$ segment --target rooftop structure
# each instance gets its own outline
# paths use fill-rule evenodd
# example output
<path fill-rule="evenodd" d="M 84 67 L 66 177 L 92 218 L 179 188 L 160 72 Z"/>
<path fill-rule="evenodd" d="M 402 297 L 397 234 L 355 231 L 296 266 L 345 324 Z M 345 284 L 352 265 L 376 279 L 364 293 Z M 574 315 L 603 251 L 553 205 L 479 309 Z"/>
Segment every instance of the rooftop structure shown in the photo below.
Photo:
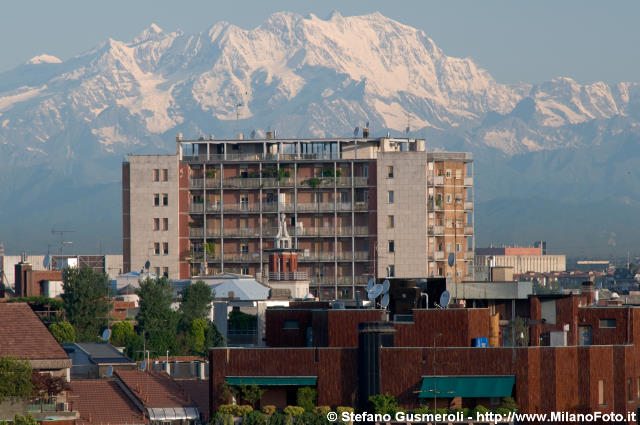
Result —
<path fill-rule="evenodd" d="M 150 262 L 152 272 L 178 279 L 229 272 L 255 276 L 259 280 L 268 273 L 268 250 L 273 248 L 281 219 L 286 221 L 291 247 L 298 250 L 298 272 L 307 274 L 311 294 L 324 299 L 355 299 L 357 290 L 364 299 L 364 285 L 370 276 L 426 277 L 441 276 L 463 281 L 471 278 L 473 269 L 473 169 L 471 155 L 467 153 L 427 152 L 424 140 L 388 138 L 310 138 L 276 139 L 270 133 L 266 139 L 252 140 L 184 140 L 178 134 L 175 155 L 130 155 L 123 165 L 123 239 L 124 271 L 143 270 L 146 262 Z M 448 266 L 449 255 L 455 260 Z"/>

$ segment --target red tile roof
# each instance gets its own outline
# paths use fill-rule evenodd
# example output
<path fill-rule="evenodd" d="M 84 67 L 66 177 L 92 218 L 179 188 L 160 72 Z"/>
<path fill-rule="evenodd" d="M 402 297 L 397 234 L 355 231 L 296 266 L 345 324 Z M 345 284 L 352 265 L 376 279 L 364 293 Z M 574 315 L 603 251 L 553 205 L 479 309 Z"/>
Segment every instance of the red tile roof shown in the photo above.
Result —
<path fill-rule="evenodd" d="M 0 356 L 5 356 L 9 355 L 32 360 L 70 359 L 59 343 L 58 343 L 27 303 L 0 303 Z"/>
<path fill-rule="evenodd" d="M 137 370 L 119 370 L 114 373 L 140 402 L 145 408 L 164 407 L 189 407 L 196 405 L 191 399 L 190 395 L 164 372 L 148 372 Z"/>
<path fill-rule="evenodd" d="M 208 422 L 209 418 L 209 380 L 187 379 L 182 379 L 176 381 L 181 387 L 185 389 L 197 406 L 200 413 Z"/>
<path fill-rule="evenodd" d="M 75 425 L 123 425 L 146 424 L 150 422 L 145 416 L 125 394 L 115 381 L 105 380 L 82 380 L 71 382 L 71 393 L 69 397 L 70 407 L 80 413 Z"/>

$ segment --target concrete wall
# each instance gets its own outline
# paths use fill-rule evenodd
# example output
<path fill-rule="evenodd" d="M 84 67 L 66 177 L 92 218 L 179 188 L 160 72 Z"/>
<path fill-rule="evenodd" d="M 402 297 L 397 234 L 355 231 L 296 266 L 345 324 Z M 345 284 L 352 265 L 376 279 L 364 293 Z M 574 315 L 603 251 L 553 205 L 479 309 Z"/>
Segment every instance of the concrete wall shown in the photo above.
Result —
<path fill-rule="evenodd" d="M 395 265 L 395 276 L 407 278 L 426 277 L 427 271 L 427 154 L 423 152 L 379 152 L 376 166 L 378 179 L 377 192 L 377 213 L 378 255 L 377 276 L 387 276 L 387 268 L 391 265 Z M 388 218 L 391 214 L 394 218 L 394 227 L 389 229 Z M 388 177 L 388 166 L 393 166 L 393 178 Z M 389 252 L 389 243 L 392 239 L 394 243 L 394 252 Z M 389 203 L 389 191 L 393 191 L 393 203 Z"/>
<path fill-rule="evenodd" d="M 150 271 L 154 273 L 159 271 L 161 276 L 166 266 L 170 278 L 179 278 L 178 261 L 179 257 L 178 234 L 178 161 L 176 155 L 142 155 L 129 157 L 128 170 L 128 178 L 129 186 L 128 191 L 129 217 L 124 229 L 124 271 L 142 270 L 146 261 L 150 260 L 151 266 Z M 154 254 L 154 247 L 156 243 L 160 244 L 160 255 Z M 154 181 L 154 173 L 155 169 L 160 170 L 159 181 Z M 154 198 L 157 193 L 160 197 L 160 205 L 155 207 Z M 163 218 L 168 218 L 168 230 L 163 230 Z M 168 197 L 168 205 L 164 207 L 162 198 L 165 193 Z M 163 243 L 168 243 L 168 255 L 163 254 Z M 168 170 L 167 181 L 163 181 L 162 170 Z M 154 221 L 157 217 L 159 221 L 159 230 L 154 230 Z M 123 192 L 127 190 L 125 176 L 123 176 Z M 126 239 L 128 229 L 131 239 Z M 126 222 L 126 210 L 123 218 Z M 125 172 L 127 167 L 122 167 Z"/>

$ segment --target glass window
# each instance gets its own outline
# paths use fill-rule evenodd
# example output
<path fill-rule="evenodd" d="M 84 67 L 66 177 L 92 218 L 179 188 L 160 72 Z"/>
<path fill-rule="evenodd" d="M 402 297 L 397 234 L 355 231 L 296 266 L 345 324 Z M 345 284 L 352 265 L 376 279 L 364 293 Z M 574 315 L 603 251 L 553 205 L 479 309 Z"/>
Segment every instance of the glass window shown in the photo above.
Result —
<path fill-rule="evenodd" d="M 285 320 L 283 324 L 283 329 L 288 330 L 290 330 L 299 329 L 299 325 L 298 320 Z"/>
<path fill-rule="evenodd" d="M 168 255 L 169 247 L 168 249 L 168 244 L 169 243 L 165 242 L 163 244 L 163 253 L 164 255 Z"/>
<path fill-rule="evenodd" d="M 395 266 L 393 265 L 389 265 L 387 268 L 387 273 L 388 277 L 394 277 L 395 275 Z"/>
<path fill-rule="evenodd" d="M 388 202 L 390 203 L 394 203 L 394 191 L 388 191 Z"/>
<path fill-rule="evenodd" d="M 394 176 L 394 167 L 392 166 L 387 166 L 387 177 L 389 178 L 393 178 Z"/>
<path fill-rule="evenodd" d="M 160 255 L 160 243 L 156 242 L 155 244 L 154 242 L 154 254 L 156 255 Z"/>
<path fill-rule="evenodd" d="M 158 194 L 154 194 L 154 206 L 159 206 L 160 204 L 160 195 Z"/>
<path fill-rule="evenodd" d="M 159 181 L 159 169 L 154 169 L 153 172 L 153 181 L 155 182 Z"/>
<path fill-rule="evenodd" d="M 389 215 L 388 218 L 388 228 L 394 228 L 395 226 L 394 217 L 393 215 Z"/>
<path fill-rule="evenodd" d="M 445 173 L 445 177 L 448 179 L 452 178 L 451 177 L 451 170 L 449 169 L 447 169 Z"/>
<path fill-rule="evenodd" d="M 162 169 L 162 181 L 166 182 L 167 180 L 168 182 L 168 169 Z"/>
<path fill-rule="evenodd" d="M 389 240 L 388 243 L 388 252 L 393 253 L 395 248 L 394 240 Z"/>
<path fill-rule="evenodd" d="M 163 230 L 166 231 L 168 230 L 168 218 L 163 218 Z"/>
<path fill-rule="evenodd" d="M 162 198 L 163 202 L 163 206 L 168 206 L 168 194 L 164 193 L 166 194 L 163 194 Z"/>
<path fill-rule="evenodd" d="M 602 328 L 615 328 L 616 326 L 616 319 L 600 319 L 599 323 L 599 327 Z"/>
<path fill-rule="evenodd" d="M 163 267 L 163 275 L 164 277 L 168 277 L 169 273 L 169 268 L 167 267 Z"/>
<path fill-rule="evenodd" d="M 451 203 L 451 198 L 452 200 L 451 194 L 446 194 L 446 203 L 449 204 Z"/>
<path fill-rule="evenodd" d="M 159 230 L 160 225 L 160 221 L 159 218 L 154 218 L 153 221 L 153 230 L 155 231 Z"/>

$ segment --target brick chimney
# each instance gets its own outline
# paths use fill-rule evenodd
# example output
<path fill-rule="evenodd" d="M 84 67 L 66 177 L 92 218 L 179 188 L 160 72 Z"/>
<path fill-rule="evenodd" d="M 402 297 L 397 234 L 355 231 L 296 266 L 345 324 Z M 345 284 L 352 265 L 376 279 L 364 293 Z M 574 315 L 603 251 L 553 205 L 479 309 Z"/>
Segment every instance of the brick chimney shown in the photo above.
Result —
<path fill-rule="evenodd" d="M 582 283 L 582 289 L 581 293 L 586 296 L 587 305 L 593 305 L 594 303 L 594 289 L 593 282 L 589 281 L 586 281 Z"/>

